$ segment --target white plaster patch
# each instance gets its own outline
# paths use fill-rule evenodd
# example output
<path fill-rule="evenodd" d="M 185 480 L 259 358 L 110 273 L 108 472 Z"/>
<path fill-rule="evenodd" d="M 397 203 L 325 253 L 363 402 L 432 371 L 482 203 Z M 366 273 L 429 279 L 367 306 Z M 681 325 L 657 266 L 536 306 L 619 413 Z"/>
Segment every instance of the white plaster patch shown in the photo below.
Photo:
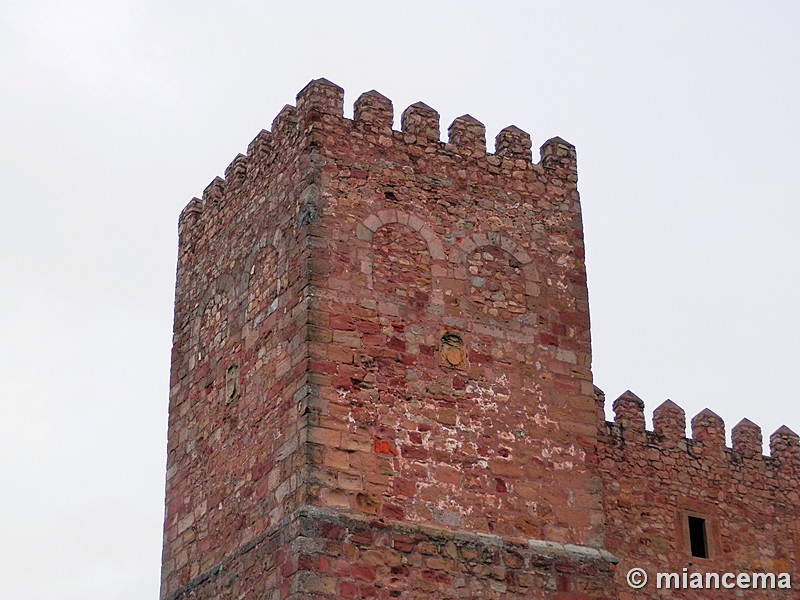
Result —
<path fill-rule="evenodd" d="M 575 467 L 575 463 L 567 457 L 577 458 L 581 465 L 585 458 L 585 451 L 578 448 L 573 444 L 567 447 L 554 446 L 550 443 L 546 443 L 542 450 L 542 457 L 553 461 L 553 468 L 556 470 L 571 470 Z"/>
<path fill-rule="evenodd" d="M 461 445 L 459 441 L 455 439 L 451 438 L 447 438 L 444 443 L 444 448 L 449 452 L 453 452 L 461 447 Z"/>
<path fill-rule="evenodd" d="M 550 425 L 555 425 L 558 429 L 558 423 L 554 420 L 550 418 L 543 412 L 538 412 L 533 415 L 533 419 L 536 424 L 540 427 L 544 428 Z"/>

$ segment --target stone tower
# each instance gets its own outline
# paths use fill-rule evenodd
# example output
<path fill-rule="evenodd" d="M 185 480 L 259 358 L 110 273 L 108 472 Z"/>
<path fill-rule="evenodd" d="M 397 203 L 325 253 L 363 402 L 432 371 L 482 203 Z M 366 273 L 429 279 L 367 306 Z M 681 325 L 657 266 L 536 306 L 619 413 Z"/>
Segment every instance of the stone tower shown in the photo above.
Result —
<path fill-rule="evenodd" d="M 374 90 L 356 100 L 353 120 L 343 117 L 343 89 L 325 80 L 314 80 L 250 145 L 181 215 L 171 383 L 162 599 L 411 598 L 610 598 L 613 557 L 603 551 L 604 524 L 597 450 L 600 419 L 593 384 L 583 240 L 574 147 L 558 138 L 547 141 L 534 164 L 529 135 L 512 125 L 496 135 L 495 154 L 486 153 L 485 126 L 470 116 L 459 117 L 448 127 L 448 142 L 440 141 L 439 114 L 422 102 L 403 111 L 401 131 L 393 131 L 393 104 Z"/>

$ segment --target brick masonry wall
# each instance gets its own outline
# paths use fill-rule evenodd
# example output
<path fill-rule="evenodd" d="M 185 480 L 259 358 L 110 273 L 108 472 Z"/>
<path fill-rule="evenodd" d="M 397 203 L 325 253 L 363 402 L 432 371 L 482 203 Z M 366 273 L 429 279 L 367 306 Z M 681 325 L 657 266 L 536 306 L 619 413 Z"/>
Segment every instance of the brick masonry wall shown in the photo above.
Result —
<path fill-rule="evenodd" d="M 732 429 L 732 449 L 725 446 L 725 423 L 709 409 L 697 414 L 691 421 L 692 438 L 685 438 L 686 417 L 683 410 L 669 400 L 654 410 L 654 431 L 645 431 L 644 402 L 628 391 L 614 402 L 615 422 L 603 424 L 598 446 L 606 528 L 606 548 L 620 558 L 618 582 L 621 600 L 640 598 L 798 598 L 800 554 L 800 448 L 797 435 L 784 426 L 770 437 L 771 456 L 762 456 L 762 436 L 759 427 L 745 419 Z M 639 592 L 626 587 L 623 577 L 631 567 L 645 568 L 653 581 L 657 572 L 712 572 L 723 573 L 784 572 L 792 575 L 793 590 L 656 590 L 652 583 Z M 689 541 L 688 516 L 705 518 L 709 558 L 692 557 Z M 603 396 L 598 393 L 598 413 L 602 415 Z"/>

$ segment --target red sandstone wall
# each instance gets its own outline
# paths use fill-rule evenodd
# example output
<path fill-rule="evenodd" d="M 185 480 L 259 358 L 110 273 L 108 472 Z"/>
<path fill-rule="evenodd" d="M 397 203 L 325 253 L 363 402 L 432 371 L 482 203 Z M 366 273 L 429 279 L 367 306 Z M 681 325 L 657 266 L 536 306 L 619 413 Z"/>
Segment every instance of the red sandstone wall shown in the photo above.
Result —
<path fill-rule="evenodd" d="M 540 164 L 532 164 L 529 135 L 511 126 L 496 137 L 497 154 L 486 155 L 484 126 L 466 115 L 449 127 L 449 143 L 440 143 L 438 113 L 419 103 L 402 113 L 402 132 L 392 131 L 392 103 L 373 91 L 356 101 L 354 120 L 343 119 L 341 89 L 326 82 L 313 82 L 298 97 L 298 110 L 314 105 L 313 135 L 319 142 L 322 175 L 319 219 L 312 224 L 313 256 L 310 362 L 313 404 L 308 410 L 313 504 L 416 523 L 598 546 L 602 545 L 599 481 L 595 472 L 596 423 L 590 368 L 589 321 L 574 149 L 558 138 L 544 145 Z"/>
<path fill-rule="evenodd" d="M 166 597 L 278 522 L 303 503 L 302 479 L 303 451 L 299 435 L 300 412 L 296 408 L 307 390 L 307 295 L 309 250 L 306 237 L 308 198 L 315 191 L 314 182 L 305 177 L 311 171 L 295 109 L 288 107 L 274 121 L 272 134 L 263 131 L 250 145 L 247 156 L 238 156 L 227 170 L 225 180 L 217 179 L 206 189 L 202 200 L 193 200 L 181 214 L 170 405 L 166 507 L 161 596 Z"/>
<path fill-rule="evenodd" d="M 644 598 L 797 598 L 800 581 L 800 449 L 797 436 L 784 427 L 771 436 L 771 457 L 762 456 L 761 429 L 745 419 L 732 430 L 733 448 L 725 448 L 725 426 L 719 417 L 706 409 L 691 420 L 692 439 L 685 438 L 685 416 L 683 410 L 668 400 L 654 411 L 654 432 L 645 431 L 643 402 L 629 391 L 614 402 L 615 423 L 605 423 L 598 444 L 606 528 L 606 548 L 622 559 L 618 567 L 617 583 L 621 600 Z M 790 573 L 795 590 L 744 590 L 718 589 L 656 590 L 652 581 L 658 572 L 681 572 L 684 567 L 690 572 L 745 573 L 761 572 Z M 687 524 L 689 515 L 706 519 L 710 556 L 706 559 L 691 556 Z M 625 574 L 633 567 L 644 568 L 652 582 L 638 592 L 625 584 Z"/>

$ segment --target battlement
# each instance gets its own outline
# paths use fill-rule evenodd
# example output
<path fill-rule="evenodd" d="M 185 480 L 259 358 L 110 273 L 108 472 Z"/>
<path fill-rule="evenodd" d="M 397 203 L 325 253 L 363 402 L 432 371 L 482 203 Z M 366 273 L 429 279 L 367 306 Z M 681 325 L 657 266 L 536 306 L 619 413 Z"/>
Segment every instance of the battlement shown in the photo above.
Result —
<path fill-rule="evenodd" d="M 648 569 L 660 569 L 662 564 L 672 564 L 675 570 L 687 564 L 717 571 L 742 571 L 758 564 L 763 571 L 788 571 L 797 545 L 796 515 L 800 477 L 800 437 L 786 426 L 782 426 L 769 437 L 769 455 L 762 455 L 762 433 L 760 427 L 745 418 L 731 429 L 732 447 L 726 447 L 726 427 L 721 417 L 709 409 L 703 410 L 690 419 L 691 437 L 686 436 L 687 420 L 685 410 L 669 399 L 654 409 L 652 432 L 645 427 L 644 401 L 628 390 L 613 402 L 614 419 L 610 422 L 601 417 L 597 447 L 605 516 L 606 548 L 621 557 L 620 571 L 643 565 Z M 605 400 L 602 391 L 596 389 L 597 413 L 603 415 Z"/>
<path fill-rule="evenodd" d="M 683 451 L 689 456 L 725 457 L 733 464 L 741 464 L 743 460 L 752 461 L 762 461 L 775 467 L 789 469 L 800 473 L 800 436 L 785 425 L 777 429 L 769 438 L 770 455 L 762 456 L 762 432 L 760 427 L 745 417 L 731 431 L 732 447 L 726 447 L 726 429 L 722 418 L 707 408 L 691 418 L 691 437 L 686 437 L 686 415 L 684 409 L 668 399 L 653 410 L 653 431 L 645 429 L 645 403 L 631 391 L 626 391 L 615 400 L 612 406 L 614 413 L 614 422 L 602 421 L 611 440 L 619 446 L 645 446 L 665 452 Z M 603 392 L 596 388 L 598 400 L 598 414 L 603 415 L 605 399 Z"/>
<path fill-rule="evenodd" d="M 308 84 L 296 95 L 296 105 L 286 105 L 273 120 L 270 131 L 262 130 L 249 144 L 245 154 L 238 154 L 224 171 L 224 177 L 216 177 L 206 188 L 200 198 L 193 198 L 182 211 L 179 220 L 180 238 L 188 243 L 191 239 L 190 232 L 202 227 L 249 180 L 255 180 L 275 163 L 282 165 L 297 158 L 306 149 L 341 145 L 343 134 L 358 143 L 367 143 L 388 148 L 403 148 L 409 156 L 418 158 L 457 160 L 473 164 L 465 167 L 495 172 L 505 172 L 517 177 L 526 172 L 533 177 L 541 177 L 549 170 L 564 170 L 570 174 L 564 178 L 574 183 L 578 180 L 575 147 L 559 137 L 550 138 L 540 147 L 538 163 L 533 162 L 531 134 L 513 125 L 504 128 L 495 136 L 495 153 L 488 153 L 486 142 L 486 129 L 483 123 L 467 114 L 454 119 L 447 129 L 447 141 L 441 140 L 439 112 L 422 102 L 413 103 L 401 113 L 401 130 L 393 130 L 394 109 L 391 100 L 374 90 L 363 93 L 354 103 L 354 117 L 350 119 L 344 117 L 344 89 L 325 79 L 315 79 Z"/>

